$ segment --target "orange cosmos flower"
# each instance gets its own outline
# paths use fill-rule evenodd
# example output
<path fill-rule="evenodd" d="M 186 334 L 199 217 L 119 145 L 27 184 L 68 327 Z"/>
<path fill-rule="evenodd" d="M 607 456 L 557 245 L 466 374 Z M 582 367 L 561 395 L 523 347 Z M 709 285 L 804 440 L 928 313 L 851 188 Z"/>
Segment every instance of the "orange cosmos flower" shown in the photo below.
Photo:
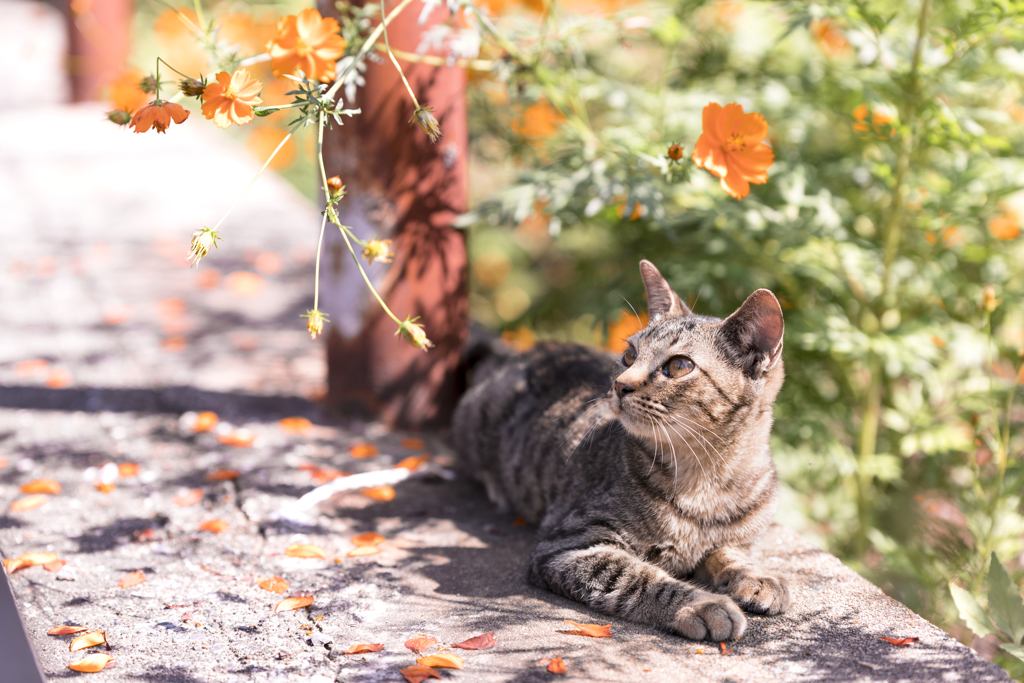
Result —
<path fill-rule="evenodd" d="M 733 103 L 722 106 L 716 103 L 710 103 L 703 109 L 703 131 L 696 143 L 692 158 L 696 165 L 707 170 L 720 179 L 721 188 L 737 199 L 741 199 L 749 194 L 751 184 L 765 184 L 768 178 L 767 169 L 773 164 L 774 152 L 763 141 L 769 131 L 764 117 L 757 113 L 745 114 L 741 105 Z"/>
<path fill-rule="evenodd" d="M 212 119 L 219 128 L 228 128 L 231 124 L 242 125 L 249 123 L 255 117 L 253 106 L 263 102 L 257 95 L 262 87 L 262 82 L 252 78 L 247 70 L 240 69 L 230 75 L 226 72 L 219 72 L 216 77 L 217 82 L 208 84 L 204 90 L 202 112 L 207 119 Z"/>
<path fill-rule="evenodd" d="M 999 240 L 1011 240 L 1017 238 L 1021 233 L 1020 220 L 1017 214 L 1011 209 L 1007 208 L 1004 213 L 990 219 L 988 223 L 988 228 L 993 237 Z"/>
<path fill-rule="evenodd" d="M 272 59 L 271 64 L 275 75 L 291 74 L 300 68 L 310 80 L 332 81 L 335 77 L 335 63 L 343 55 L 346 43 L 338 33 L 340 24 L 333 18 L 323 18 L 316 9 L 304 9 L 297 15 L 286 15 L 277 22 L 277 35 L 266 45 Z"/>
<path fill-rule="evenodd" d="M 852 49 L 843 32 L 834 22 L 827 18 L 812 20 L 809 26 L 809 31 L 821 50 L 829 57 L 842 57 L 851 53 Z"/>
<path fill-rule="evenodd" d="M 171 122 L 181 124 L 187 119 L 190 113 L 178 104 L 157 99 L 137 111 L 132 118 L 130 126 L 134 128 L 136 133 L 142 133 L 148 131 L 151 127 L 160 133 L 165 133 Z"/>

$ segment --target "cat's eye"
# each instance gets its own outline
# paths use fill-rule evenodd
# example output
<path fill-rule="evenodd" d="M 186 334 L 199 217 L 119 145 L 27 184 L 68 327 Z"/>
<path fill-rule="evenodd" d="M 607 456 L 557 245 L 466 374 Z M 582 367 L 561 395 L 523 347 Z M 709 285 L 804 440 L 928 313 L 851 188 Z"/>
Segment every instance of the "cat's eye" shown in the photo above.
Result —
<path fill-rule="evenodd" d="M 635 348 L 631 344 L 623 354 L 622 359 L 623 364 L 627 367 L 629 367 L 635 362 L 637 355 Z"/>
<path fill-rule="evenodd" d="M 692 360 L 684 356 L 675 356 L 666 363 L 663 368 L 663 373 L 667 376 L 673 378 L 680 378 L 690 373 L 696 367 Z"/>

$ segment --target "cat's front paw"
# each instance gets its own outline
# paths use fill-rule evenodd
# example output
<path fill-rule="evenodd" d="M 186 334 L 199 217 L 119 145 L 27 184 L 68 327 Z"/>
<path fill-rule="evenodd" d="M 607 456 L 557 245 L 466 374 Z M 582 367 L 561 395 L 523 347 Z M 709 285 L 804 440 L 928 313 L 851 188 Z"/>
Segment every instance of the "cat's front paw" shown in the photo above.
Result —
<path fill-rule="evenodd" d="M 740 639 L 746 628 L 746 618 L 734 601 L 727 596 L 706 593 L 695 597 L 694 601 L 679 610 L 676 616 L 675 630 L 688 639 L 720 641 Z"/>
<path fill-rule="evenodd" d="M 787 584 L 784 580 L 768 574 L 756 573 L 743 573 L 734 578 L 727 587 L 727 593 L 744 609 L 753 613 L 764 614 L 772 616 L 780 614 L 788 609 L 790 597 Z"/>

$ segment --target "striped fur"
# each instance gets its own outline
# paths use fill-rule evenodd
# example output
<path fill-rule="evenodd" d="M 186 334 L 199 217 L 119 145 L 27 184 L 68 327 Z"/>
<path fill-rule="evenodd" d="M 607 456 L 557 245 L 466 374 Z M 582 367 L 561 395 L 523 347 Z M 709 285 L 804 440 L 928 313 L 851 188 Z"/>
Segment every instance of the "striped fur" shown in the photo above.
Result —
<path fill-rule="evenodd" d="M 497 353 L 480 362 L 454 417 L 452 437 L 464 467 L 483 481 L 493 501 L 540 526 L 528 572 L 531 583 L 579 601 L 599 611 L 668 630 L 693 639 L 739 639 L 747 625 L 742 610 L 768 614 L 781 614 L 789 601 L 785 584 L 752 565 L 745 551 L 769 525 L 776 506 L 777 480 L 768 445 L 773 403 L 783 381 L 781 311 L 772 293 L 759 289 L 727 320 L 692 314 L 649 261 L 640 262 L 649 300 L 651 323 L 628 340 L 636 356 L 630 365 L 597 350 L 570 344 L 541 343 L 524 354 Z M 696 365 L 686 376 L 671 377 L 664 370 L 670 359 L 683 356 Z"/>

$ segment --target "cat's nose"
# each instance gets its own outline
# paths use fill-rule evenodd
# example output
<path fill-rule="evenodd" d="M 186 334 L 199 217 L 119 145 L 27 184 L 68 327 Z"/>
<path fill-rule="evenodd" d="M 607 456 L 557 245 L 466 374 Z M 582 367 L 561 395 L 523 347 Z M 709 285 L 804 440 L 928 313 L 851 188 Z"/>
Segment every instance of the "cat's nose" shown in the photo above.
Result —
<path fill-rule="evenodd" d="M 620 398 L 626 395 L 635 391 L 635 387 L 627 384 L 620 381 L 615 381 L 613 386 L 616 393 Z"/>

